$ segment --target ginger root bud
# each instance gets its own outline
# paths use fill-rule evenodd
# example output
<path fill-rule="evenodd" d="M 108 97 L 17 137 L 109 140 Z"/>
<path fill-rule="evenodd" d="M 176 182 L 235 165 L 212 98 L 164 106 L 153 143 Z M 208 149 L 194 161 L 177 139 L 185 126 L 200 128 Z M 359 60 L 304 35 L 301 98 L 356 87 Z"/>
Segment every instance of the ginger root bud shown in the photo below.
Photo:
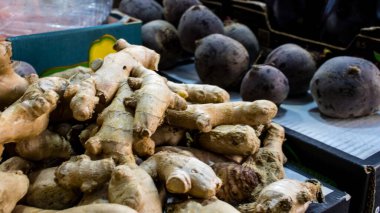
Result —
<path fill-rule="evenodd" d="M 228 155 L 239 155 L 246 156 L 250 155 L 254 153 L 259 149 L 260 145 L 260 139 L 256 135 L 255 130 L 251 127 L 247 125 L 221 125 L 216 127 L 209 132 L 205 133 L 201 133 L 199 136 L 199 142 L 201 146 L 207 150 L 217 153 Z"/>
<path fill-rule="evenodd" d="M 56 167 L 49 168 L 34 172 L 29 175 L 30 180 L 30 184 L 26 198 L 27 203 L 35 207 L 46 209 L 57 209 L 57 210 L 69 208 L 75 205 L 79 200 L 82 194 L 74 190 L 64 188 L 58 185 L 55 181 L 55 174 Z"/>
<path fill-rule="evenodd" d="M 22 199 L 27 192 L 29 185 L 29 181 L 27 176 L 25 175 L 20 171 L 11 171 L 7 172 L 0 172 L 0 179 L 2 184 L 0 186 L 0 208 L 2 212 L 6 213 L 10 213 L 16 205 L 18 201 Z"/>
<path fill-rule="evenodd" d="M 289 179 L 281 179 L 266 186 L 260 193 L 255 203 L 240 206 L 239 210 L 244 213 L 253 212 L 261 213 L 272 212 L 305 212 L 311 202 L 323 202 L 323 196 L 320 182 L 315 180 L 306 180 L 305 182 L 301 182 L 297 180 Z"/>
<path fill-rule="evenodd" d="M 215 195 L 217 190 L 221 187 L 222 182 L 221 181 L 210 167 L 196 158 L 172 152 L 162 151 L 155 154 L 142 163 L 140 167 L 147 171 L 153 178 L 157 178 L 165 183 L 167 190 L 172 193 L 183 194 L 187 194 L 196 198 L 209 198 Z"/>
<path fill-rule="evenodd" d="M 83 192 L 90 192 L 96 189 L 109 180 L 112 172 L 115 166 L 114 161 L 110 158 L 99 160 L 93 161 L 86 155 L 79 155 L 71 158 L 58 167 L 55 172 L 56 180 L 58 184 L 65 188 L 72 189 L 79 189 Z"/>

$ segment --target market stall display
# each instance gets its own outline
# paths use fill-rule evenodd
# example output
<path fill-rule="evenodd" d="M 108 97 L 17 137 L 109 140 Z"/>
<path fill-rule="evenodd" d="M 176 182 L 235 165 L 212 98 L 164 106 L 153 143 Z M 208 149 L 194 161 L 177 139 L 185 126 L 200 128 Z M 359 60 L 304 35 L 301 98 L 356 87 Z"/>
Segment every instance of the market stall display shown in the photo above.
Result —
<path fill-rule="evenodd" d="M 88 49 L 88 60 L 80 62 L 76 59 L 52 67 L 48 62 L 39 63 L 35 73 L 28 66 L 11 62 L 12 51 L 10 44 L 14 42 L 16 60 L 25 60 L 17 56 L 31 37 L 11 37 L 6 41 L 1 41 L 0 50 L 4 52 L 0 65 L 5 72 L 3 82 L 17 80 L 14 85 L 4 84 L 4 95 L 0 97 L 0 151 L 1 155 L 0 170 L 5 175 L 21 175 L 25 180 L 20 180 L 26 187 L 8 201 L 3 203 L 6 212 L 73 212 L 78 211 L 119 212 L 243 212 L 247 213 L 272 212 L 308 212 L 373 210 L 378 205 L 376 187 L 379 180 L 376 176 L 376 148 L 359 153 L 360 149 L 341 149 L 351 155 L 360 158 L 360 162 L 354 161 L 345 154 L 336 155 L 335 148 L 325 150 L 332 142 L 326 139 L 334 129 L 342 132 L 333 136 L 335 143 L 343 144 L 348 133 L 340 130 L 370 119 L 375 123 L 379 105 L 374 98 L 380 84 L 375 51 L 371 62 L 358 57 L 368 55 L 368 47 L 362 52 L 352 46 L 347 49 L 318 41 L 306 23 L 319 21 L 304 11 L 294 17 L 285 15 L 300 12 L 291 5 L 287 5 L 288 11 L 280 11 L 276 2 L 225 0 L 220 3 L 209 1 L 183 1 L 174 18 L 170 16 L 176 1 L 145 1 L 122 0 L 118 8 L 125 13 L 142 19 L 142 29 L 130 31 L 131 45 L 118 31 L 118 39 L 110 35 L 90 35 L 93 44 L 82 47 L 74 40 L 84 35 L 80 30 L 44 34 L 45 38 L 69 38 L 81 49 Z M 118 12 L 121 21 L 112 27 L 95 27 L 103 32 L 116 30 L 129 20 L 141 27 L 141 22 Z M 294 164 L 313 174 L 302 176 L 293 175 Z M 352 42 L 372 42 L 373 38 L 359 34 Z M 366 123 L 366 127 L 354 129 L 350 134 L 356 136 L 373 126 Z M 326 171 L 348 175 L 344 181 L 333 178 Z M 348 188 L 346 183 L 354 178 L 362 184 Z M 319 164 L 308 156 L 315 156 L 318 152 L 324 157 Z M 7 197 L 13 184 L 6 184 L 2 196 Z M 352 162 L 355 174 L 350 176 L 346 166 Z M 334 187 L 341 187 L 353 194 L 353 203 L 350 196 Z M 7 101 L 15 87 L 20 92 Z M 143 9 L 146 5 L 155 5 L 151 11 Z M 346 143 L 358 147 L 352 139 Z M 241 16 L 255 12 L 251 18 Z M 344 52 L 348 56 L 333 58 Z M 324 165 L 330 160 L 334 163 L 329 167 Z M 365 141 L 373 135 L 369 131 Z M 152 13 L 158 7 L 159 15 Z M 311 9 L 305 3 L 302 8 Z M 298 16 L 306 16 L 299 22 Z M 51 49 L 62 48 L 59 44 Z M 58 52 L 67 52 L 67 47 Z M 246 22 L 258 18 L 254 23 Z M 373 144 L 373 140 L 362 149 Z M 356 57 L 348 55 L 357 53 Z"/>

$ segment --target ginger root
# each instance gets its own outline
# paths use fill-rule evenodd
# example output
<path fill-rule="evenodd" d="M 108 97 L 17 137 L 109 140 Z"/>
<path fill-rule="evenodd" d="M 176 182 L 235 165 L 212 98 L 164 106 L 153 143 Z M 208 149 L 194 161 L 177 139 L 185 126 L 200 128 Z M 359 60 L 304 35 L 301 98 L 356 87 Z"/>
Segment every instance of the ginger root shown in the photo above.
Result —
<path fill-rule="evenodd" d="M 193 199 L 187 200 L 183 202 L 170 204 L 169 205 L 167 209 L 167 213 L 187 213 L 191 212 L 212 213 L 239 213 L 239 211 L 229 204 L 213 197 L 209 199 L 205 200 L 197 200 Z"/>
<path fill-rule="evenodd" d="M 77 73 L 88 74 L 93 74 L 94 72 L 93 70 L 87 67 L 79 66 L 71 68 L 70 68 L 60 72 L 54 73 L 48 76 L 53 77 L 60 77 L 65 79 L 69 79 L 73 76 L 79 74 Z"/>
<path fill-rule="evenodd" d="M 84 148 L 85 146 L 85 144 L 89 138 L 93 137 L 98 131 L 100 127 L 95 123 L 93 123 L 89 125 L 84 129 L 80 132 L 79 137 L 80 143 L 81 143 Z"/>
<path fill-rule="evenodd" d="M 158 147 L 156 148 L 156 152 L 165 151 L 173 152 L 191 157 L 194 157 L 210 166 L 214 165 L 215 163 L 222 162 L 230 162 L 232 161 L 227 158 L 223 156 L 215 154 L 214 153 L 203 150 L 190 147 L 178 146 L 161 146 L 163 147 Z"/>
<path fill-rule="evenodd" d="M 86 73 L 78 72 L 69 79 L 70 85 L 65 89 L 64 97 L 69 100 L 71 99 L 70 104 L 70 109 L 72 110 L 73 116 L 76 120 L 81 121 L 85 121 L 91 118 L 95 108 L 99 101 L 99 99 L 96 95 L 96 91 L 95 80 L 90 73 Z"/>
<path fill-rule="evenodd" d="M 142 78 L 141 88 L 135 91 L 131 98 L 128 98 L 125 102 L 127 106 L 135 106 L 134 131 L 134 133 L 142 138 L 151 137 L 163 120 L 166 109 L 171 109 L 182 110 L 186 109 L 187 105 L 186 101 L 169 89 L 164 78 L 163 78 L 153 71 L 141 66 L 135 66 L 131 73 L 131 76 Z"/>
<path fill-rule="evenodd" d="M 258 186 L 261 182 L 260 178 L 256 172 L 250 168 L 241 166 L 240 164 L 225 162 L 227 163 L 215 163 L 212 167 L 218 177 L 223 181 L 223 185 L 216 195 L 219 199 L 229 203 L 233 205 L 237 205 L 241 203 L 244 203 L 252 201 L 252 197 L 251 195 L 254 188 Z"/>
<path fill-rule="evenodd" d="M 109 180 L 112 172 L 115 167 L 114 161 L 110 158 L 92 161 L 87 155 L 79 155 L 71 157 L 71 159 L 63 163 L 56 169 L 55 174 L 57 183 L 61 186 L 68 189 L 79 189 L 83 192 L 90 192 L 96 189 Z"/>
<path fill-rule="evenodd" d="M 197 103 L 201 104 L 206 103 L 219 103 L 228 102 L 230 98 L 229 93 L 223 89 L 217 86 L 204 84 L 187 84 L 175 83 L 168 80 L 167 84 L 170 90 L 182 97 L 187 101 L 193 103 Z M 141 88 L 142 80 L 141 78 L 128 77 L 128 83 L 131 87 L 131 88 L 135 90 Z"/>
<path fill-rule="evenodd" d="M 20 76 L 15 72 L 13 68 L 11 59 L 12 53 L 11 43 L 6 41 L 0 41 L 0 99 L 0 111 L 7 107 L 13 103 L 24 94 L 30 83 L 24 78 Z"/>
<path fill-rule="evenodd" d="M 282 150 L 282 146 L 285 140 L 285 131 L 283 127 L 275 123 L 271 123 L 267 130 L 266 136 L 263 141 L 263 147 L 259 149 L 256 153 L 250 156 L 242 165 L 253 169 L 260 177 L 260 184 L 254 189 L 253 194 L 254 200 L 260 191 L 267 185 L 280 179 L 283 179 L 285 175 L 283 164 L 284 164 L 284 154 Z"/>
<path fill-rule="evenodd" d="M 26 200 L 27 204 L 36 207 L 46 209 L 54 209 L 59 210 L 69 208 L 75 205 L 79 201 L 81 197 L 81 193 L 75 190 L 67 189 L 60 186 L 55 182 L 55 173 L 56 167 L 49 168 L 34 172 L 29 175 L 30 185 L 26 196 Z"/>
<path fill-rule="evenodd" d="M 0 186 L 0 208 L 1 212 L 7 213 L 11 213 L 14 208 L 19 200 L 21 200 L 27 192 L 29 184 L 29 181 L 26 175 L 25 175 L 20 171 L 11 171 L 7 172 L 0 172 L 0 179 L 2 184 Z"/>
<path fill-rule="evenodd" d="M 209 132 L 213 127 L 221 125 L 233 125 L 237 124 L 254 126 L 253 127 L 269 123 L 276 114 L 277 112 L 277 107 L 273 102 L 265 100 L 258 100 L 251 102 L 232 102 L 212 104 L 197 104 L 189 105 L 186 110 L 183 111 L 167 110 L 167 114 L 165 120 L 167 124 L 188 129 L 197 129 L 203 132 Z"/>
<path fill-rule="evenodd" d="M 250 155 L 254 153 L 259 149 L 260 145 L 260 139 L 256 135 L 255 130 L 251 127 L 247 125 L 221 125 L 214 128 L 209 132 L 204 133 L 200 133 L 198 141 L 201 146 L 207 150 L 217 153 L 228 155 L 239 155 L 246 156 Z"/>
<path fill-rule="evenodd" d="M 33 207 L 21 205 L 17 205 L 15 209 L 11 212 L 14 213 L 91 213 L 89 212 L 96 213 L 111 213 L 109 212 L 116 213 L 138 213 L 138 212 L 127 206 L 116 204 L 106 203 L 102 203 L 100 204 L 93 204 L 74 207 L 67 209 L 58 211 L 54 210 L 49 210 L 41 209 Z"/>
<path fill-rule="evenodd" d="M 155 152 L 155 143 L 152 139 L 147 137 L 145 138 L 139 138 L 137 135 L 137 140 L 134 141 L 133 146 L 133 152 L 139 157 L 148 157 L 154 154 Z"/>
<path fill-rule="evenodd" d="M 120 165 L 116 167 L 112 174 L 112 177 L 109 184 L 108 196 L 111 203 L 116 203 L 125 205 L 130 207 L 134 209 L 140 213 L 152 213 L 150 212 L 158 213 L 162 212 L 162 207 L 158 192 L 156 187 L 152 179 L 146 171 L 142 169 L 135 165 L 135 166 Z"/>
<path fill-rule="evenodd" d="M 24 174 L 28 174 L 32 169 L 34 167 L 35 167 L 34 163 L 33 163 L 22 158 L 18 156 L 15 156 L 8 159 L 0 164 L 0 171 L 4 172 L 11 171 L 15 171 L 19 170 L 23 172 Z"/>
<path fill-rule="evenodd" d="M 118 52 L 107 55 L 97 71 L 80 84 L 74 83 L 73 89 L 66 95 L 73 97 L 70 104 L 75 118 L 82 121 L 90 119 L 97 103 L 93 102 L 99 98 L 99 103 L 108 104 L 113 98 L 121 83 L 127 80 L 132 69 L 137 66 L 143 66 L 149 69 L 156 70 L 159 62 L 159 55 L 155 52 L 143 46 L 137 45 L 132 45 L 128 43 L 124 39 L 120 39 L 115 43 L 115 48 Z M 90 91 L 90 93 L 83 92 L 85 91 Z M 93 88 L 96 89 L 94 94 Z"/>
<path fill-rule="evenodd" d="M 260 193 L 256 200 L 256 202 L 244 205 L 239 206 L 239 210 L 242 212 L 259 213 L 275 213 L 280 212 L 297 213 L 306 212 L 308 207 L 311 202 L 323 202 L 323 196 L 320 182 L 315 180 L 306 180 L 305 182 L 301 182 L 296 180 L 288 179 L 281 179 L 266 186 Z"/>
<path fill-rule="evenodd" d="M 219 189 L 222 183 L 220 179 L 218 178 L 210 167 L 196 158 L 172 152 L 162 151 L 155 154 L 140 164 L 140 167 L 146 171 L 154 179 L 158 178 L 160 181 L 164 182 L 168 191 L 172 193 L 183 194 L 187 194 L 196 198 L 209 198 L 215 195 L 217 190 Z"/>
<path fill-rule="evenodd" d="M 69 159 L 74 153 L 69 142 L 63 137 L 47 129 L 38 136 L 23 140 L 17 143 L 16 142 L 15 150 L 18 155 L 26 159 L 30 160 L 37 161 L 45 159 L 52 159 L 56 158 Z"/>
<path fill-rule="evenodd" d="M 188 102 L 195 103 L 203 104 L 208 103 L 221 103 L 228 102 L 230 98 L 230 97 L 229 93 L 225 90 L 217 86 L 204 84 L 181 84 L 168 81 L 168 85 L 171 90 L 176 93 L 181 95 L 182 94 L 187 94 L 185 98 Z"/>
<path fill-rule="evenodd" d="M 155 52 L 143 46 L 137 45 L 132 45 L 120 38 L 115 44 L 115 48 L 118 52 L 111 54 L 107 55 L 104 59 L 102 66 L 97 70 L 94 76 L 95 78 L 96 86 L 99 95 L 103 96 L 106 103 L 112 98 L 119 86 L 119 82 L 126 81 L 132 69 L 138 65 L 142 65 L 148 69 L 157 70 L 159 59 L 159 55 Z"/>
<path fill-rule="evenodd" d="M 233 163 L 216 163 L 212 167 L 217 175 L 221 178 L 224 183 L 216 196 L 220 199 L 233 204 L 238 204 L 244 202 L 251 202 L 255 200 L 262 189 L 269 184 L 278 180 L 284 178 L 284 170 L 283 165 L 284 161 L 282 149 L 282 145 L 285 139 L 285 131 L 279 124 L 271 123 L 267 129 L 266 136 L 263 141 L 263 146 L 255 153 L 248 157 L 248 159 L 241 165 Z"/>
<path fill-rule="evenodd" d="M 136 90 L 130 98 L 126 98 L 125 103 L 127 107 L 130 106 L 135 108 L 135 114 L 133 124 L 133 133 L 140 140 L 136 140 L 133 144 L 133 149 L 137 154 L 139 156 L 149 156 L 154 154 L 155 143 L 150 138 L 155 132 L 160 124 L 162 123 L 166 109 L 171 108 L 171 109 L 182 110 L 186 109 L 187 105 L 185 100 L 171 91 L 168 87 L 165 79 L 153 71 L 145 68 L 141 65 L 134 68 L 131 73 L 131 77 L 138 77 L 142 79 L 141 85 L 140 89 Z"/>
<path fill-rule="evenodd" d="M 158 127 L 154 134 L 151 137 L 155 144 L 155 146 L 161 146 L 166 145 L 175 146 L 184 138 L 185 134 L 185 130 L 181 128 L 170 126 L 171 125 L 162 124 L 162 125 Z"/>
<path fill-rule="evenodd" d="M 109 184 L 107 183 L 100 188 L 94 191 L 88 193 L 84 193 L 82 198 L 80 202 L 79 202 L 77 206 L 87 205 L 91 204 L 102 203 L 110 203 L 108 197 L 108 190 Z"/>
<path fill-rule="evenodd" d="M 68 81 L 64 79 L 55 77 L 45 77 L 47 78 L 42 78 L 30 85 L 22 97 L 15 102 L 0 114 L 0 144 L 15 142 L 37 136 L 46 129 L 49 121 L 49 114 L 56 108 L 58 100 L 63 93 L 68 83 Z"/>
<path fill-rule="evenodd" d="M 97 124 L 100 128 L 95 135 L 86 140 L 85 144 L 86 152 L 91 155 L 102 155 L 102 157 L 112 157 L 116 163 L 130 163 L 134 164 L 135 160 L 132 151 L 132 145 L 134 141 L 133 132 L 133 127 L 134 111 L 124 106 L 124 99 L 131 96 L 133 92 L 125 81 L 120 86 L 116 95 L 111 104 L 106 108 L 103 111 L 98 117 Z"/>

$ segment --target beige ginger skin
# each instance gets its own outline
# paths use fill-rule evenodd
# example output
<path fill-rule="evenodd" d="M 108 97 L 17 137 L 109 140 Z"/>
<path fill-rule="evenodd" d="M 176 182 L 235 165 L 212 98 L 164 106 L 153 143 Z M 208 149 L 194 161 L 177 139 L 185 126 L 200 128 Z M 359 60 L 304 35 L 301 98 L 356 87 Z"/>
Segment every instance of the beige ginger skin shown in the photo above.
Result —
<path fill-rule="evenodd" d="M 90 192 L 100 187 L 110 179 L 112 171 L 115 167 L 115 163 L 111 158 L 107 158 L 99 160 L 91 160 L 89 156 L 85 155 L 72 156 L 68 161 L 63 163 L 56 169 L 55 174 L 57 183 L 61 186 L 68 189 L 79 189 L 83 192 Z"/>
<path fill-rule="evenodd" d="M 28 160 L 37 161 L 45 159 L 55 159 L 53 158 L 69 159 L 74 153 L 69 142 L 63 137 L 47 129 L 46 129 L 38 136 L 23 140 L 17 143 L 16 144 L 15 150 L 18 155 Z"/>
<path fill-rule="evenodd" d="M 283 168 L 284 160 L 284 154 L 282 150 L 282 146 L 285 140 L 285 131 L 283 127 L 275 123 L 271 123 L 267 130 L 266 136 L 263 141 L 263 147 L 259 149 L 256 153 L 250 156 L 242 165 L 246 167 L 252 168 L 254 172 L 258 174 L 261 178 L 261 183 L 254 189 L 253 194 L 253 198 L 257 197 L 258 193 L 267 185 L 280 179 L 284 178 L 285 174 L 284 167 Z"/>
<path fill-rule="evenodd" d="M 70 108 L 72 112 L 74 118 L 79 121 L 84 121 L 92 117 L 95 107 L 99 103 L 99 99 L 96 95 L 96 90 L 95 79 L 93 76 L 96 74 L 82 72 L 78 72 L 69 78 L 70 84 L 66 89 L 64 95 L 65 99 L 70 100 Z"/>
<path fill-rule="evenodd" d="M 239 213 L 239 211 L 231 205 L 214 197 L 209 199 L 203 200 L 198 200 L 192 199 L 178 203 L 172 204 L 169 205 L 167 211 L 169 213 L 187 213 L 191 212 L 212 213 Z"/>
<path fill-rule="evenodd" d="M 232 125 L 237 124 L 254 126 L 253 127 L 269 123 L 277 113 L 277 106 L 272 102 L 265 100 L 258 100 L 253 102 L 232 102 L 212 104 L 197 104 L 189 105 L 186 110 L 182 111 L 167 110 L 167 113 L 165 118 L 165 122 L 171 125 L 189 129 L 197 129 L 203 132 L 209 132 L 213 127 L 221 125 Z"/>
<path fill-rule="evenodd" d="M 159 126 L 155 132 L 151 137 L 155 144 L 155 146 L 162 146 L 166 145 L 175 146 L 184 138 L 185 134 L 185 129 L 180 128 L 171 126 L 169 125 L 163 124 Z"/>
<path fill-rule="evenodd" d="M 210 166 L 211 166 L 216 163 L 227 162 L 231 162 L 233 161 L 229 159 L 221 155 L 220 155 L 210 152 L 200 149 L 190 147 L 178 146 L 162 146 L 156 148 L 156 152 L 165 151 L 174 152 L 179 154 L 186 155 L 190 157 L 194 157 L 205 163 Z"/>
<path fill-rule="evenodd" d="M 28 206 L 21 205 L 17 205 L 13 211 L 11 212 L 14 213 L 91 213 L 111 213 L 109 212 L 116 213 L 138 213 L 138 212 L 127 206 L 118 204 L 104 203 L 100 203 L 102 204 L 92 204 L 74 207 L 63 210 L 46 210 Z"/>
<path fill-rule="evenodd" d="M 251 127 L 247 125 L 221 125 L 214 128 L 209 132 L 199 134 L 198 142 L 206 150 L 221 154 L 228 155 L 236 155 L 247 156 L 257 152 L 260 146 L 260 139 L 256 135 L 255 130 Z"/>
<path fill-rule="evenodd" d="M 268 127 L 265 138 L 263 140 L 263 146 L 256 152 L 247 158 L 242 165 L 234 163 L 215 163 L 212 167 L 217 175 L 221 178 L 224 183 L 219 191 L 218 191 L 216 196 L 220 199 L 233 204 L 236 205 L 243 203 L 249 203 L 256 199 L 259 193 L 263 188 L 271 183 L 284 178 L 285 173 L 283 168 L 284 160 L 282 149 L 282 145 L 285 139 L 285 132 L 284 128 L 277 124 L 271 123 Z"/>
<path fill-rule="evenodd" d="M 91 68 L 81 66 L 77 66 L 77 67 L 70 68 L 60 72 L 54 73 L 48 76 L 55 77 L 59 77 L 67 79 L 69 79 L 73 76 L 79 73 L 86 74 L 86 73 L 91 74 L 95 73 L 94 72 Z"/>
<path fill-rule="evenodd" d="M 46 209 L 54 209 L 59 210 L 69 208 L 76 204 L 80 199 L 82 194 L 77 190 L 68 189 L 62 187 L 55 182 L 55 173 L 56 167 L 48 168 L 33 172 L 29 175 L 30 185 L 26 196 L 26 200 L 27 204 L 36 207 Z"/>
<path fill-rule="evenodd" d="M 19 200 L 21 200 L 27 192 L 29 185 L 29 181 L 27 176 L 25 175 L 20 171 L 11 171 L 7 172 L 0 172 L 0 179 L 2 183 L 0 186 L 0 208 L 1 212 L 6 213 L 11 213 L 14 208 Z"/>
<path fill-rule="evenodd" d="M 133 130 L 133 124 L 134 114 L 133 110 L 124 106 L 124 99 L 131 96 L 133 92 L 125 81 L 120 86 L 119 90 L 109 106 L 103 110 L 103 112 L 98 116 L 97 123 L 100 128 L 96 133 L 96 134 L 89 138 L 85 143 L 86 152 L 91 155 L 100 155 L 103 157 L 112 157 L 116 163 L 125 163 L 134 164 L 135 161 L 132 150 L 132 145 L 134 141 Z"/>
<path fill-rule="evenodd" d="M 107 55 L 99 66 L 95 73 L 90 76 L 86 81 L 82 82 L 71 92 L 66 96 L 72 96 L 72 100 L 70 104 L 75 119 L 83 121 L 90 119 L 95 109 L 96 104 L 93 103 L 99 98 L 99 102 L 106 104 L 112 100 L 118 89 L 121 82 L 127 81 L 130 73 L 135 66 L 142 66 L 152 70 L 157 70 L 159 59 L 159 55 L 155 52 L 143 46 L 137 45 L 132 45 L 122 39 L 120 39 L 116 42 L 114 47 L 118 52 Z M 87 92 L 91 90 L 91 94 Z M 94 92 L 93 88 L 95 88 L 95 94 Z M 75 82 L 74 85 L 78 85 Z"/>
<path fill-rule="evenodd" d="M 18 75 L 14 70 L 12 66 L 12 60 L 11 62 L 12 52 L 11 43 L 6 41 L 0 41 L 0 99 L 0 111 L 7 107 L 13 103 L 24 94 L 30 83 L 24 78 Z"/>
<path fill-rule="evenodd" d="M 171 90 L 178 94 L 184 94 L 185 98 L 188 102 L 195 103 L 203 104 L 206 103 L 222 103 L 227 102 L 230 100 L 230 96 L 228 92 L 225 90 L 217 86 L 204 84 L 184 84 L 176 83 L 169 81 L 168 80 L 168 85 Z"/>
<path fill-rule="evenodd" d="M 83 196 L 77 206 L 87 205 L 91 204 L 110 203 L 108 197 L 108 191 L 109 185 L 106 183 L 100 188 L 91 192 L 85 193 L 83 193 Z"/>
<path fill-rule="evenodd" d="M 217 86 L 204 84 L 187 84 L 175 83 L 167 80 L 167 84 L 170 90 L 174 92 L 184 98 L 189 102 L 194 104 L 195 102 L 200 104 L 205 103 L 219 103 L 228 102 L 230 98 L 229 93 L 225 90 Z M 140 89 L 142 82 L 142 78 L 137 78 L 131 77 L 128 78 L 128 82 L 133 89 Z"/>
<path fill-rule="evenodd" d="M 68 81 L 64 79 L 56 77 L 46 77 L 35 81 L 34 83 L 30 85 L 23 95 L 23 96 L 2 112 L 0 114 L 0 144 L 15 142 L 37 136 L 47 128 L 49 121 L 49 114 L 56 108 L 59 98 L 63 95 L 64 89 L 68 86 Z"/>
<path fill-rule="evenodd" d="M 0 164 L 0 171 L 6 172 L 9 171 L 15 171 L 19 170 L 23 172 L 24 174 L 28 174 L 35 166 L 35 164 L 22 158 L 18 156 L 14 156 L 4 161 Z"/>
<path fill-rule="evenodd" d="M 222 183 L 220 179 L 215 174 L 213 170 L 206 164 L 196 158 L 172 152 L 162 151 L 155 154 L 142 163 L 140 167 L 146 171 L 154 179 L 158 179 L 165 183 L 167 190 L 172 193 L 181 194 L 187 194 L 196 198 L 209 198 L 215 195 L 217 190 L 219 189 Z"/>
<path fill-rule="evenodd" d="M 170 90 L 167 85 L 166 80 L 156 73 L 142 66 L 136 66 L 131 73 L 131 77 L 138 77 L 142 79 L 142 81 L 140 89 L 136 90 L 132 97 L 126 100 L 126 106 L 135 106 L 134 130 L 135 134 L 142 138 L 151 136 L 162 122 L 166 109 L 183 110 L 187 108 L 186 100 Z"/>
<path fill-rule="evenodd" d="M 313 180 L 308 180 L 304 182 L 301 182 L 297 180 L 289 179 L 281 179 L 266 186 L 260 193 L 255 202 L 250 205 L 244 207 L 251 207 L 244 210 L 244 212 L 267 213 L 287 212 L 290 213 L 305 213 L 308 207 L 311 202 L 323 202 L 323 196 L 320 182 Z"/>
<path fill-rule="evenodd" d="M 135 91 L 131 97 L 125 99 L 125 103 L 127 107 L 134 107 L 135 111 L 133 123 L 133 135 L 141 139 L 135 141 L 133 144 L 133 151 L 139 156 L 149 156 L 154 154 L 155 142 L 149 138 L 155 133 L 159 125 L 163 122 L 166 109 L 181 110 L 186 109 L 187 105 L 186 100 L 174 93 L 168 88 L 166 80 L 156 73 L 140 65 L 135 67 L 131 72 L 131 77 L 137 77 L 142 79 L 141 86 L 138 90 Z"/>
<path fill-rule="evenodd" d="M 134 209 L 140 213 L 158 213 L 162 212 L 162 208 L 161 201 L 159 196 L 158 191 L 153 180 L 149 174 L 144 170 L 140 168 L 136 165 L 132 166 L 125 165 L 121 165 L 116 167 L 112 174 L 112 176 L 109 184 L 108 195 L 109 201 L 112 203 L 116 203 L 129 206 Z"/>

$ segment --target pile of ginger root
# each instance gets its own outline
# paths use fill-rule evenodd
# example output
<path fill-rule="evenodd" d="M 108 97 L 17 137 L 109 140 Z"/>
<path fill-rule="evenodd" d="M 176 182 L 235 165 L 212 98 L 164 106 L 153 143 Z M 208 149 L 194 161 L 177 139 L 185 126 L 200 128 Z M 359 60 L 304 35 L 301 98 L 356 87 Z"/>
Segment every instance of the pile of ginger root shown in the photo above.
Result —
<path fill-rule="evenodd" d="M 11 65 L 11 43 L 4 41 L 0 42 L 0 151 L 2 159 L 0 166 L 0 212 L 30 213 L 55 212 L 69 213 L 76 212 L 173 213 L 180 212 L 305 212 L 310 202 L 322 202 L 321 184 L 316 179 L 302 182 L 285 178 L 283 165 L 286 159 L 282 151 L 285 134 L 284 128 L 272 121 L 277 112 L 277 106 L 270 101 L 260 100 L 249 102 L 230 102 L 228 92 L 216 86 L 197 84 L 182 84 L 169 81 L 156 72 L 160 56 L 155 52 L 143 46 L 133 45 L 120 38 L 114 45 L 115 52 L 93 62 L 89 68 L 77 67 L 46 77 L 29 76 L 24 79 L 15 74 Z"/>

